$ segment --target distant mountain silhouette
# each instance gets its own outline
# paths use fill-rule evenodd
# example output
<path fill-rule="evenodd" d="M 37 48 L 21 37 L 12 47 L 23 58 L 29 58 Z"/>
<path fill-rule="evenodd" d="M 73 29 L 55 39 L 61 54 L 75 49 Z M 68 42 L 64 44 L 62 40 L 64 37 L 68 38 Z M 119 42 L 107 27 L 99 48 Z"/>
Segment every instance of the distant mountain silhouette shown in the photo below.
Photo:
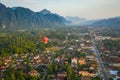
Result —
<path fill-rule="evenodd" d="M 92 26 L 103 27 L 120 27 L 120 17 L 115 17 L 113 18 L 112 18 L 100 20 L 97 21 L 92 23 Z"/>
<path fill-rule="evenodd" d="M 46 28 L 59 27 L 64 27 L 66 25 L 73 25 L 88 26 L 105 27 L 120 27 L 120 17 L 108 18 L 108 19 L 92 20 L 87 20 L 83 18 L 75 17 L 69 17 L 71 16 L 64 18 L 64 17 L 52 12 L 46 9 L 43 9 L 43 10 L 39 12 L 35 12 L 27 8 L 21 7 L 13 7 L 11 8 L 7 7 L 4 5 L 0 3 L 0 28 L 4 28 L 2 29 L 9 28 L 21 28 L 19 29 L 28 28 L 26 29 L 31 28 L 38 28 L 42 27 L 43 28 L 48 27 Z"/>
<path fill-rule="evenodd" d="M 119 16 L 117 17 L 105 19 L 99 19 L 93 20 L 89 20 L 82 18 L 76 17 L 72 17 L 68 16 L 70 17 L 66 17 L 66 21 L 67 20 L 71 21 L 71 24 L 68 25 L 72 25 L 83 26 L 90 26 L 93 27 L 91 26 L 96 27 L 120 27 L 120 17 Z"/>
<path fill-rule="evenodd" d="M 11 8 L 7 7 L 4 5 L 0 3 L 0 27 L 9 28 L 30 28 L 34 27 L 32 28 L 37 27 L 57 27 L 66 26 L 64 25 L 68 22 L 64 17 L 57 15 L 59 14 L 55 14 L 46 9 L 41 10 L 43 11 L 38 12 L 34 12 L 31 10 L 27 8 L 19 7 L 15 7 Z"/>

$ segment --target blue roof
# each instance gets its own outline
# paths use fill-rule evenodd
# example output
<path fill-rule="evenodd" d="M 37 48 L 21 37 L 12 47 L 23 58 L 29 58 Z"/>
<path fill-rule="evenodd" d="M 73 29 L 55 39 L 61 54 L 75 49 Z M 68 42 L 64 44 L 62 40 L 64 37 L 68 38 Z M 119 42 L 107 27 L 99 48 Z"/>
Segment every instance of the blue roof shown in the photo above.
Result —
<path fill-rule="evenodd" d="M 89 50 L 88 53 L 93 53 L 95 51 L 93 50 Z"/>
<path fill-rule="evenodd" d="M 118 71 L 116 70 L 110 70 L 110 74 L 115 75 L 117 75 Z"/>

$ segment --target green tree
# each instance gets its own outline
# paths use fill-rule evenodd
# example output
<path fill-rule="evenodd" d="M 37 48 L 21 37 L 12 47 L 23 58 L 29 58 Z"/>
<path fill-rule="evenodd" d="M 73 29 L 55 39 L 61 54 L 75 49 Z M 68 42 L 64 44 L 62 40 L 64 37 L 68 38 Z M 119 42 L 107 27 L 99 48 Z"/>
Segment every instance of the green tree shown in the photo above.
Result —
<path fill-rule="evenodd" d="M 48 74 L 52 74 L 53 73 L 53 69 L 51 63 L 50 66 L 49 64 L 47 68 Z"/>
<path fill-rule="evenodd" d="M 56 62 L 53 67 L 54 67 L 53 70 L 55 72 L 59 71 L 58 70 L 58 64 Z"/>
<path fill-rule="evenodd" d="M 46 80 L 50 80 L 50 76 L 48 74 L 45 79 Z"/>
<path fill-rule="evenodd" d="M 17 80 L 25 80 L 25 74 L 23 70 L 22 69 L 18 69 L 17 71 L 16 69 L 16 76 Z"/>
<path fill-rule="evenodd" d="M 72 78 L 73 71 L 71 67 L 71 66 L 68 65 L 67 68 L 67 79 L 71 80 L 70 79 Z"/>

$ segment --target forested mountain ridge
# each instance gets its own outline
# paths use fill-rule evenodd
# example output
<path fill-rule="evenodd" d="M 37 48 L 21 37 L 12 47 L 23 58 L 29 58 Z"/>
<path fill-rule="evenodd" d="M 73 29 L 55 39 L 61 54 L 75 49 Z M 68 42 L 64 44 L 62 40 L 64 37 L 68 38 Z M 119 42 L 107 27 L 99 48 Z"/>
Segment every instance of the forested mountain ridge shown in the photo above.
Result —
<path fill-rule="evenodd" d="M 21 27 L 25 28 L 24 27 L 28 28 L 35 27 L 58 27 L 65 26 L 65 24 L 67 21 L 64 17 L 60 16 L 57 14 L 55 14 L 45 9 L 39 12 L 35 12 L 27 8 L 19 7 L 15 7 L 11 8 L 7 7 L 4 5 L 0 3 L 0 27 L 3 28 L 23 28 Z"/>

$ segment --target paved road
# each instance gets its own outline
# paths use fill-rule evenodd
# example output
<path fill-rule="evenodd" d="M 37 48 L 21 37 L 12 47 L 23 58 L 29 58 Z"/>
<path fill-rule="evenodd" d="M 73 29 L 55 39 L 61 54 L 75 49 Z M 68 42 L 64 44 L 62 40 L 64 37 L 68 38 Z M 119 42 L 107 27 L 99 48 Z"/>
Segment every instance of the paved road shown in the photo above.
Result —
<path fill-rule="evenodd" d="M 45 79 L 46 76 L 48 71 L 47 70 L 46 68 L 45 71 L 45 72 L 43 76 L 42 80 L 46 80 Z M 50 64 L 53 64 L 54 60 L 53 56 L 54 58 L 54 54 L 53 54 L 51 59 Z"/>
<path fill-rule="evenodd" d="M 96 46 L 96 43 L 92 35 L 93 33 L 91 31 L 91 38 L 93 46 L 96 52 L 96 56 L 99 62 L 100 68 L 101 68 L 101 72 L 103 76 L 104 80 L 108 80 L 107 72 L 106 71 L 102 60 L 100 56 L 100 54 Z"/>
<path fill-rule="evenodd" d="M 45 78 L 47 74 L 47 69 L 45 69 L 45 72 L 43 76 L 42 80 L 45 80 Z"/>

